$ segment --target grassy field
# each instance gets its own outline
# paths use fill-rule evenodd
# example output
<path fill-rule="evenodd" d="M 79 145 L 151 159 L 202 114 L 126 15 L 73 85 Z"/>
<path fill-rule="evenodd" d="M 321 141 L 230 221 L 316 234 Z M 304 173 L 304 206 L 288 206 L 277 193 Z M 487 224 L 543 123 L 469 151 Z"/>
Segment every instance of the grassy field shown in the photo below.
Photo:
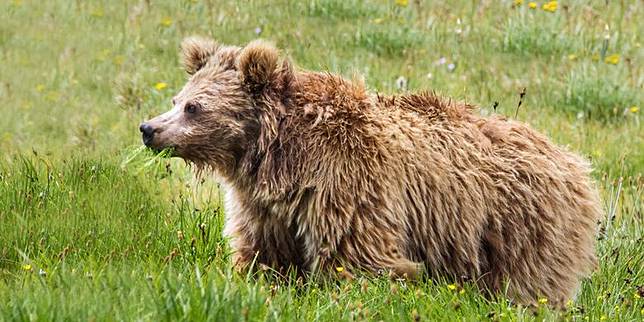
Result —
<path fill-rule="evenodd" d="M 355 0 L 275 1 L 50 1 L 6 0 L 0 2 L 0 290 L 0 320 L 364 320 L 538 320 L 641 321 L 644 317 L 644 177 L 644 132 L 641 127 L 644 78 L 642 72 L 643 5 L 641 1 L 561 1 L 555 6 L 538 0 L 534 9 L 529 1 L 359 1 Z M 269 275 L 243 276 L 231 272 L 228 247 L 221 234 L 223 211 L 216 182 L 198 182 L 184 163 L 141 153 L 138 123 L 170 108 L 170 99 L 187 79 L 178 62 L 178 45 L 183 37 L 194 34 L 209 35 L 222 42 L 241 45 L 257 37 L 271 39 L 302 68 L 336 72 L 348 76 L 360 72 L 372 90 L 390 93 L 406 90 L 432 89 L 447 96 L 479 105 L 481 114 L 500 113 L 526 122 L 592 160 L 606 211 L 597 237 L 600 268 L 584 282 L 578 297 L 564 311 L 551 310 L 545 302 L 535 309 L 511 305 L 501 294 L 494 300 L 484 299 L 472 285 L 456 285 L 441 280 L 407 283 L 364 277 L 326 285 L 307 281 L 280 282 Z M 527 93 L 517 111 L 520 91 Z"/>

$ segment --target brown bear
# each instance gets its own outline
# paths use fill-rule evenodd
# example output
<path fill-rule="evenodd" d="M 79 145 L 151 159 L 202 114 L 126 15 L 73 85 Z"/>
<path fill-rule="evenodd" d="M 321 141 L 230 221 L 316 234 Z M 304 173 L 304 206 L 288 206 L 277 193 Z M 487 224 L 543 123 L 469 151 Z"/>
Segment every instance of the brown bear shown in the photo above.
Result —
<path fill-rule="evenodd" d="M 234 264 L 241 269 L 255 262 L 277 269 L 290 267 L 305 273 L 332 273 L 340 266 L 348 271 L 385 272 L 401 277 L 416 278 L 420 273 L 473 281 L 489 292 L 501 291 L 520 303 L 533 303 L 542 296 L 559 306 L 574 295 L 582 277 L 590 273 L 596 265 L 594 246 L 596 226 L 601 210 L 598 194 L 589 176 L 590 166 L 584 159 L 556 145 L 524 123 L 499 117 L 482 117 L 472 113 L 473 107 L 427 93 L 387 96 L 369 92 L 360 80 L 349 81 L 333 74 L 295 69 L 271 44 L 257 39 L 244 47 L 224 46 L 208 39 L 192 37 L 182 42 L 182 59 L 190 80 L 172 100 L 174 109 L 139 126 L 146 145 L 155 149 L 173 148 L 175 155 L 194 163 L 198 171 L 211 170 L 218 175 L 225 191 L 225 234 L 230 237 Z"/>

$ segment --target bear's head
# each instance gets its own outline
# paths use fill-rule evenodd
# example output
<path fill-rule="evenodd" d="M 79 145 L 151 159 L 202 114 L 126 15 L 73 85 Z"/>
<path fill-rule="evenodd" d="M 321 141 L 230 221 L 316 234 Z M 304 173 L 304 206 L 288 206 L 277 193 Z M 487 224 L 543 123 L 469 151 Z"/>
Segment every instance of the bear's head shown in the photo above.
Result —
<path fill-rule="evenodd" d="M 257 153 L 276 132 L 277 122 L 281 99 L 288 87 L 292 76 L 292 70 L 289 63 L 285 59 L 281 65 L 277 49 L 269 43 L 259 40 L 252 41 L 246 47 L 223 46 L 210 39 L 192 37 L 184 40 L 181 44 L 183 65 L 189 76 L 188 82 L 172 100 L 173 109 L 141 124 L 140 127 L 145 145 L 156 150 L 171 148 L 174 154 L 201 167 L 207 166 L 223 174 L 232 174 L 242 158 L 250 152 Z"/>

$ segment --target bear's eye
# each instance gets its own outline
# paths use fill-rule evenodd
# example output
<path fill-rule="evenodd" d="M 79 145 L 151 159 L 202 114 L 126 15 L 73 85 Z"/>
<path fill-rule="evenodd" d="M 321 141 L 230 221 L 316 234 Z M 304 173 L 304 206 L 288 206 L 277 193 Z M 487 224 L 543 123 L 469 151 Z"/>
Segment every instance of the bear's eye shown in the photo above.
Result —
<path fill-rule="evenodd" d="M 195 103 L 187 103 L 185 106 L 184 110 L 186 113 L 190 113 L 192 114 L 196 112 L 198 108 L 197 104 Z"/>

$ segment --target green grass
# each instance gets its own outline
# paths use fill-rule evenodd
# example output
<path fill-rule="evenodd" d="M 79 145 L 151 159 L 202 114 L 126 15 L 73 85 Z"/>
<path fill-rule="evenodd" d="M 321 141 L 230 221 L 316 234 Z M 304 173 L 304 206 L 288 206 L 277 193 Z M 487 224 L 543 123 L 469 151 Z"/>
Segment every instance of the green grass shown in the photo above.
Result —
<path fill-rule="evenodd" d="M 643 7 L 635 2 L 563 0 L 554 14 L 508 1 L 411 2 L 407 7 L 397 6 L 394 1 L 318 0 L 310 2 L 226 1 L 7 1 L 0 2 L 0 112 L 0 298 L 0 320 L 378 320 L 557 320 L 642 320 L 644 311 L 644 206 L 644 132 L 641 126 L 643 84 L 641 43 Z M 221 232 L 224 214 L 217 184 L 209 178 L 196 180 L 182 160 L 159 158 L 141 149 L 137 123 L 170 108 L 170 100 L 186 80 L 178 62 L 178 45 L 183 37 L 194 34 L 210 35 L 223 42 L 239 45 L 257 37 L 256 27 L 262 37 L 275 41 L 300 67 L 350 75 L 361 72 L 372 90 L 396 93 L 396 78 L 406 77 L 410 90 L 428 89 L 481 106 L 480 113 L 501 113 L 513 118 L 522 88 L 527 94 L 516 117 L 592 160 L 606 210 L 598 235 L 599 269 L 584 282 L 578 296 L 566 310 L 556 311 L 543 305 L 535 309 L 510 304 L 501 294 L 493 299 L 483 298 L 471 284 L 448 288 L 449 281 L 433 280 L 417 283 L 392 282 L 385 278 L 359 276 L 351 281 L 330 282 L 283 280 L 267 272 L 245 277 L 230 272 L 229 250 Z M 617 64 L 606 63 L 605 58 L 616 53 L 619 57 Z"/>

